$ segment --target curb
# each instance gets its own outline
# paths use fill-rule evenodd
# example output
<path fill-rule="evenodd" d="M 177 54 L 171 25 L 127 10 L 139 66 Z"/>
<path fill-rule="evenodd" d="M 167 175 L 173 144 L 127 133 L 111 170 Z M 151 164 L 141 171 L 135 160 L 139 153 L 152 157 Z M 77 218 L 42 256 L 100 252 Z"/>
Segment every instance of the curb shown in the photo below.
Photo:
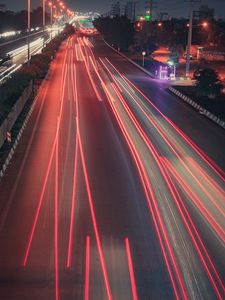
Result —
<path fill-rule="evenodd" d="M 152 73 L 148 71 L 144 68 L 139 65 L 125 55 L 120 52 L 110 45 L 103 39 L 104 43 L 114 51 L 121 56 L 131 63 L 136 67 L 138 68 L 148 75 L 153 78 L 155 78 L 155 77 Z"/>
<path fill-rule="evenodd" d="M 9 153 L 3 165 L 1 170 L 0 171 L 0 181 L 2 177 L 3 177 L 6 170 L 14 154 L 19 142 L 20 138 L 21 138 L 24 131 L 31 115 L 33 111 L 37 101 L 38 97 L 38 94 L 34 99 L 34 100 L 27 115 L 19 132 Z"/>
<path fill-rule="evenodd" d="M 200 110 L 202 111 L 204 116 L 205 116 L 218 125 L 224 129 L 225 129 L 225 121 L 224 121 L 216 116 L 194 101 L 176 89 L 172 87 L 167 88 L 174 94 L 176 95 L 184 101 L 186 102 L 197 110 L 199 111 Z"/>

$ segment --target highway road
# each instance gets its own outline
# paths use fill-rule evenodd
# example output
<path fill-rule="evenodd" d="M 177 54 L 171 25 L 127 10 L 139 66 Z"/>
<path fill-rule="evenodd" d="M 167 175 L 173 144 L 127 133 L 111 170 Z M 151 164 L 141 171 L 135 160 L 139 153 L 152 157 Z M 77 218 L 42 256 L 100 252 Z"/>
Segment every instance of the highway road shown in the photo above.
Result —
<path fill-rule="evenodd" d="M 9 41 L 5 44 L 0 45 L 0 59 L 1 59 L 9 55 L 11 59 L 8 60 L 0 66 L 0 84 L 4 82 L 10 75 L 20 68 L 22 64 L 26 62 L 28 57 L 28 53 L 27 38 L 23 36 L 23 38 L 12 40 L 11 42 Z M 34 55 L 40 53 L 44 45 L 50 41 L 51 37 L 51 32 L 49 28 L 45 30 L 45 35 L 43 38 L 43 32 L 39 31 L 34 33 L 31 33 L 30 38 L 30 55 Z M 58 31 L 56 29 L 52 34 L 52 38 L 56 35 Z"/>
<path fill-rule="evenodd" d="M 34 111 L 10 165 L 0 183 L 0 299 L 47 299 L 97 299 L 114 299 L 119 300 L 136 299 L 225 299 L 224 228 L 225 197 L 224 132 L 171 95 L 166 92 L 165 85 L 148 77 L 100 41 L 74 35 L 66 41 L 52 64 L 49 79 L 42 84 Z"/>

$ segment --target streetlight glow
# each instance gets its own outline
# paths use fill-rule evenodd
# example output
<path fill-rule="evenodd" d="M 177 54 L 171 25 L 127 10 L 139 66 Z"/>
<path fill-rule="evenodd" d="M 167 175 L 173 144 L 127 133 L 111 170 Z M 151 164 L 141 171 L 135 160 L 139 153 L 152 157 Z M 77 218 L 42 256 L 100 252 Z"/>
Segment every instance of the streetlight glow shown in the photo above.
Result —
<path fill-rule="evenodd" d="M 208 21 L 207 23 L 206 21 L 202 23 L 202 25 L 204 28 L 208 27 Z"/>

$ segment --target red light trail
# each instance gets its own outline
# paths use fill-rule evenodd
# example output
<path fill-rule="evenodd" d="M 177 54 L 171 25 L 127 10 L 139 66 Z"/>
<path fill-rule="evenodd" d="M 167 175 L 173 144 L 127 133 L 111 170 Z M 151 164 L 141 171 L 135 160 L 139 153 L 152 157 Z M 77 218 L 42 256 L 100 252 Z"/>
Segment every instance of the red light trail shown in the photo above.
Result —
<path fill-rule="evenodd" d="M 118 97 L 125 107 L 126 107 L 128 114 L 131 113 L 130 117 L 133 121 L 133 125 L 135 122 L 138 127 L 138 121 L 137 124 L 124 99 L 121 95 L 113 83 L 112 86 L 114 89 Z M 222 214 L 224 213 L 214 200 L 205 189 L 203 186 L 196 177 L 191 173 L 190 169 L 188 169 L 186 165 L 185 166 L 186 168 L 193 176 L 200 185 L 201 187 L 209 197 L 210 199 L 215 205 Z M 224 287 L 214 266 L 205 248 L 204 249 L 207 259 L 208 259 L 218 281 L 222 287 L 224 293 Z M 216 293 L 220 298 L 222 296 L 221 295 L 218 291 L 218 289 L 208 269 L 207 273 L 211 281 Z M 189 230 L 189 233 L 196 247 L 198 253 L 202 260 L 203 265 L 207 268 L 205 261 L 202 257 L 201 253 L 193 238 L 191 230 Z M 171 145 L 164 135 L 161 134 L 163 133 L 158 130 L 159 132 L 170 147 L 176 155 L 178 157 L 178 153 L 174 150 L 174 145 Z M 170 190 L 173 196 L 174 199 L 176 197 L 175 196 L 171 188 L 171 182 L 169 185 L 169 181 L 166 178 L 165 172 L 160 168 L 161 170 L 165 180 L 170 188 Z M 107 67 L 102 60 L 100 60 L 104 66 L 110 74 L 113 79 L 113 75 Z M 128 93 L 133 100 L 135 100 L 135 103 L 138 104 L 134 97 L 129 93 L 127 89 L 123 86 L 123 87 Z M 118 120 L 118 123 L 122 125 L 124 121 Z M 153 153 L 157 154 L 156 150 L 152 149 Z M 222 239 L 224 235 L 220 235 L 217 230 L 217 232 Z M 123 132 L 126 136 L 127 134 L 126 132 L 125 134 L 125 129 L 124 128 Z M 201 246 L 204 247 L 204 246 L 200 239 Z M 147 116 L 149 120 L 153 123 L 153 121 L 151 121 L 150 117 Z M 158 161 L 157 155 L 154 160 Z M 147 137 L 144 137 L 143 140 L 147 140 Z M 112 97 L 110 95 L 109 100 L 110 101 Z M 210 224 L 216 229 L 215 228 L 213 223 Z M 111 107 L 112 107 L 113 103 L 110 103 Z M 115 67 L 110 63 L 113 67 L 115 70 Z M 116 112 L 114 108 L 114 112 L 116 115 Z M 151 151 L 151 146 L 149 147 L 150 151 Z M 222 189 L 219 190 L 223 193 Z M 109 95 L 109 92 L 105 93 Z M 154 126 L 158 129 L 156 125 Z M 157 163 L 161 164 L 160 162 Z"/>
<path fill-rule="evenodd" d="M 43 201 L 46 188 L 51 168 L 55 150 L 57 140 L 58 136 L 58 132 L 59 128 L 57 127 L 56 133 L 52 147 L 50 157 L 45 176 L 44 180 L 40 197 L 35 215 L 34 220 L 29 238 L 23 262 L 23 264 L 24 268 L 27 264 L 27 262 L 31 246 L 33 239 L 39 216 Z M 65 86 L 65 81 L 67 70 L 66 60 L 67 58 L 67 51 L 66 53 L 63 64 L 62 80 L 61 83 L 62 89 L 61 102 L 59 118 L 59 127 L 60 125 L 61 119 L 63 106 L 64 100 L 63 102 L 64 96 L 63 98 Z M 67 44 L 68 46 L 68 41 Z"/>
<path fill-rule="evenodd" d="M 137 101 L 127 89 L 123 86 L 129 95 L 134 101 L 141 110 L 142 112 L 153 126 L 158 130 L 158 132 L 179 160 L 184 167 L 191 175 L 202 189 L 205 193 L 206 195 L 219 211 L 224 217 L 225 215 L 224 210 L 220 207 L 214 199 L 208 192 L 198 179 L 193 173 L 190 169 L 180 157 L 185 156 L 183 154 L 179 155 L 176 151 L 176 145 L 174 144 L 172 145 L 165 135 L 164 135 L 162 131 L 150 117 L 141 107 L 139 103 Z M 206 213 L 206 215 L 210 213 L 204 205 L 198 201 Z M 158 161 L 157 156 L 158 156 L 157 151 L 156 149 L 154 150 L 155 154 L 155 160 Z M 122 76 L 120 77 L 124 77 L 119 72 L 119 71 L 116 72 Z M 123 101 L 124 105 L 126 105 L 124 98 L 122 101 Z M 116 68 L 110 63 L 113 67 L 116 71 Z M 213 223 L 210 223 L 212 226 L 214 229 Z M 221 237 L 223 240 L 223 234 Z M 217 192 L 215 195 L 217 195 L 218 191 Z M 112 74 L 111 72 L 111 76 L 113 76 Z M 147 139 L 148 139 L 146 135 L 145 135 Z M 190 195 L 190 193 L 187 194 Z M 191 199 L 193 199 L 192 196 Z M 200 205 L 196 206 L 199 207 L 199 206 Z"/>
<path fill-rule="evenodd" d="M 143 191 L 143 202 L 148 211 L 147 222 L 149 217 L 161 254 L 163 266 L 166 271 L 166 281 L 170 280 L 171 292 L 176 300 L 189 300 L 194 295 L 198 295 L 198 284 L 201 280 L 200 276 L 204 273 L 208 285 L 218 299 L 222 300 L 225 293 L 225 287 L 220 276 L 218 265 L 207 246 L 207 242 L 200 234 L 199 225 L 191 215 L 192 209 L 204 223 L 214 238 L 225 243 L 225 231 L 223 226 L 225 191 L 220 183 L 225 181 L 223 171 L 169 119 L 162 113 L 140 89 L 125 76 L 106 58 L 96 57 L 92 50 L 93 46 L 87 38 L 79 38 L 71 37 L 65 44 L 65 55 L 62 61 L 62 74 L 60 74 L 60 88 L 57 126 L 54 129 L 47 168 L 43 175 L 40 193 L 25 251 L 23 266 L 27 266 L 29 257 L 39 220 L 47 188 L 50 183 L 51 170 L 54 170 L 54 217 L 54 222 L 50 222 L 54 229 L 54 237 L 50 246 L 54 249 L 54 286 L 55 300 L 60 300 L 64 292 L 62 287 L 64 275 L 78 270 L 72 270 L 73 255 L 81 252 L 85 255 L 82 274 L 82 295 L 85 300 L 91 299 L 93 291 L 91 261 L 93 253 L 90 242 L 93 230 L 93 241 L 97 246 L 96 253 L 99 258 L 98 267 L 105 297 L 110 300 L 116 295 L 115 281 L 113 271 L 117 268 L 116 264 L 111 268 L 107 249 L 103 243 L 100 229 L 102 225 L 96 216 L 98 200 L 94 198 L 91 173 L 91 166 L 86 156 L 89 150 L 85 141 L 85 118 L 86 108 L 81 107 L 87 98 L 93 102 L 101 112 L 102 107 L 109 109 L 113 120 L 123 139 L 126 143 L 126 150 L 133 163 L 134 173 L 138 175 L 138 184 Z M 128 280 L 128 292 L 134 300 L 138 300 L 142 292 L 139 282 L 137 263 L 132 254 L 138 252 L 131 250 L 129 238 L 125 237 L 123 245 L 125 268 Z M 91 220 L 89 229 L 84 228 L 84 238 L 86 238 L 86 247 L 79 249 L 80 245 L 74 251 L 73 247 L 76 235 L 77 226 L 76 219 L 80 205 L 80 187 L 78 183 L 79 166 L 81 170 L 85 196 L 88 214 Z M 68 201 L 69 211 L 67 219 L 63 221 L 66 232 L 65 237 L 61 236 L 61 197 L 60 192 L 65 180 L 63 170 L 61 183 L 61 159 L 65 165 L 64 156 L 68 158 L 70 153 L 72 164 L 69 169 Z M 68 134 L 64 148 L 67 152 L 61 157 L 62 142 L 60 138 L 60 133 L 68 132 L 68 125 L 62 124 L 69 111 L 69 116 L 68 120 L 72 137 Z M 86 78 L 87 92 L 83 96 L 81 79 Z M 195 277 L 193 269 L 196 261 L 199 268 L 199 274 Z M 59 247 L 65 238 L 66 242 L 65 254 Z M 192 256 L 191 262 L 186 257 L 190 252 Z M 41 89 L 41 95 L 47 93 L 47 89 Z M 98 287 L 97 294 L 102 292 L 102 287 Z M 78 72 L 84 72 L 80 78 Z M 126 232 L 125 236 L 130 236 L 130 232 Z M 137 242 L 132 240 L 132 247 Z M 61 270 L 61 260 L 64 266 Z M 55 158 L 55 170 L 53 164 Z"/>
<path fill-rule="evenodd" d="M 59 292 L 59 264 L 58 260 L 59 256 L 58 251 L 58 220 L 59 216 L 58 209 L 58 196 L 59 168 L 58 164 L 59 158 L 59 130 L 58 132 L 59 125 L 59 121 L 58 119 L 57 134 L 55 150 L 55 187 L 54 216 L 54 242 L 55 262 L 55 300 L 59 300 L 60 299 Z"/>
<path fill-rule="evenodd" d="M 69 238 L 68 249 L 67 262 L 67 266 L 68 268 L 71 267 L 72 251 L 72 244 L 74 233 L 74 218 L 75 210 L 76 194 L 77 178 L 77 174 L 78 156 L 78 136 L 76 133 L 76 137 L 75 156 L 74 170 L 73 183 L 73 187 L 72 198 L 71 217 L 70 225 Z"/>
<path fill-rule="evenodd" d="M 131 255 L 130 246 L 128 238 L 125 238 L 125 243 L 127 256 L 129 269 L 131 284 L 132 288 L 133 300 L 138 300 L 137 290 L 136 288 L 135 277 L 133 267 L 132 259 Z"/>
<path fill-rule="evenodd" d="M 159 240 L 162 251 L 166 264 L 171 281 L 176 299 L 180 299 L 179 293 L 173 276 L 173 272 L 171 268 L 167 254 L 160 231 L 157 220 L 156 219 L 151 202 L 151 198 L 155 198 L 148 180 L 147 175 L 141 160 L 134 145 L 132 140 L 127 132 L 122 120 L 121 119 L 115 108 L 113 104 L 113 100 L 111 103 L 111 99 L 108 95 L 111 94 L 106 90 L 110 105 L 123 134 L 136 164 L 137 168 L 146 198 L 155 226 L 156 230 Z M 186 298 L 186 293 L 184 292 L 184 288 L 182 288 L 184 297 L 185 300 Z M 174 262 L 174 258 L 171 258 L 173 262 Z M 170 252 L 170 256 L 172 254 L 171 250 Z M 182 279 L 177 280 L 180 282 L 181 280 Z M 149 194 L 150 191 L 150 196 Z"/>
<path fill-rule="evenodd" d="M 86 254 L 85 271 L 86 269 L 85 274 L 85 287 L 84 296 L 85 294 L 84 298 L 85 300 L 89 300 L 89 285 L 90 269 L 90 238 L 91 237 L 87 236 L 86 241 Z"/>
<path fill-rule="evenodd" d="M 91 212 L 92 221 L 93 223 L 96 240 L 98 249 L 99 252 L 101 265 L 103 273 L 104 281 L 105 283 L 107 296 L 108 300 L 112 300 L 112 296 L 110 287 L 109 282 L 108 276 L 104 259 L 102 247 L 99 234 L 97 223 L 95 215 L 91 190 L 87 171 L 86 164 L 84 156 L 83 147 L 81 141 L 81 139 L 78 125 L 77 124 L 78 136 L 79 146 L 81 157 L 82 164 L 85 180 L 88 195 L 88 199 Z"/>

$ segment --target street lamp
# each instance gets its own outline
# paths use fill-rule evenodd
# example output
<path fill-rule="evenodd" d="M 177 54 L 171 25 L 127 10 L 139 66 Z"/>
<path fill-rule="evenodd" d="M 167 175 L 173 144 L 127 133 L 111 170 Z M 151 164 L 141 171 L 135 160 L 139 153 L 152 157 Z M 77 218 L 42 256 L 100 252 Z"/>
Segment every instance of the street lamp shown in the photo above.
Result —
<path fill-rule="evenodd" d="M 191 0 L 190 5 L 190 16 L 188 26 L 189 29 L 188 34 L 188 42 L 187 46 L 186 61 L 186 77 L 189 77 L 190 67 L 190 55 L 191 51 L 192 35 L 193 19 L 193 3 Z"/>
<path fill-rule="evenodd" d="M 143 68 L 145 64 L 145 61 L 146 51 L 143 51 L 142 54 L 143 59 L 142 64 Z"/>
<path fill-rule="evenodd" d="M 48 3 L 51 10 L 51 40 L 52 38 L 52 30 L 53 16 L 53 4 L 54 3 L 50 2 Z"/>
<path fill-rule="evenodd" d="M 30 24 L 31 26 L 30 17 L 30 11 L 31 9 L 30 0 L 28 0 L 28 21 L 27 32 L 27 36 L 28 52 L 28 65 L 30 61 L 30 26 L 31 28 Z"/>
<path fill-rule="evenodd" d="M 205 28 L 207 28 L 209 24 L 205 21 L 202 23 L 197 25 L 193 25 L 193 6 L 191 6 L 190 13 L 190 19 L 188 24 L 187 25 L 188 29 L 189 27 L 188 37 L 188 41 L 186 55 L 186 77 L 189 77 L 190 67 L 191 52 L 192 36 L 193 27 L 197 27 L 201 26 Z"/>
<path fill-rule="evenodd" d="M 43 47 L 44 49 L 45 42 L 44 42 L 45 28 L 46 19 L 45 18 L 45 1 L 47 0 L 43 0 L 42 4 L 43 6 Z"/>
<path fill-rule="evenodd" d="M 209 27 L 208 26 L 208 21 L 207 23 L 206 21 L 202 23 L 202 26 L 205 28 Z"/>

